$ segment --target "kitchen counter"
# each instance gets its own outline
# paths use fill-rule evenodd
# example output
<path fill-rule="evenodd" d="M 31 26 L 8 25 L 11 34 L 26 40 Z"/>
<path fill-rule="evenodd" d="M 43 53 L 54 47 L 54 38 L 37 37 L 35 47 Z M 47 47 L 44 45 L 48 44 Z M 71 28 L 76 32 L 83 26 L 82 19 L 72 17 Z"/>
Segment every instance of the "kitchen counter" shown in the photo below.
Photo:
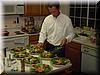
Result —
<path fill-rule="evenodd" d="M 40 33 L 28 34 L 26 33 L 22 34 L 18 34 L 12 33 L 14 34 L 10 34 L 9 36 L 2 36 L 2 39 L 6 39 L 18 37 L 24 36 L 37 35 Z"/>
<path fill-rule="evenodd" d="M 83 36 L 79 36 L 79 37 L 74 38 L 72 41 L 80 44 L 89 46 L 97 48 L 96 47 L 96 43 L 92 43 L 88 37 Z M 20 35 L 12 34 L 8 36 L 2 36 L 3 39 L 7 39 L 17 37 L 26 36 L 35 35 L 39 35 L 39 33 L 30 34 L 24 33 L 25 34 L 20 34 L 22 35 L 18 34 Z"/>
<path fill-rule="evenodd" d="M 90 46 L 96 48 L 96 43 L 91 42 L 89 38 L 84 36 L 80 36 L 75 38 L 71 41 L 78 43 L 82 45 L 85 45 Z"/>

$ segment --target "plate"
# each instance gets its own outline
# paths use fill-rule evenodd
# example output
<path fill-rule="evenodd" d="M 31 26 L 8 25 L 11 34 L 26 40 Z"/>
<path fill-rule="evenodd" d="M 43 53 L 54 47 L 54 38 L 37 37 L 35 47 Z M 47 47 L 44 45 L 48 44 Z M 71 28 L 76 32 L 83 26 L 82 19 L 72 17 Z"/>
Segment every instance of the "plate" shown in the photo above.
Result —
<path fill-rule="evenodd" d="M 52 58 L 50 62 L 51 62 L 51 64 L 55 67 L 61 67 L 71 63 L 70 60 L 64 57 L 59 57 L 55 58 Z"/>
<path fill-rule="evenodd" d="M 40 56 L 41 58 L 45 60 L 49 60 L 55 56 L 50 52 L 45 51 L 41 53 Z"/>
<path fill-rule="evenodd" d="M 41 61 L 39 57 L 30 56 L 25 58 L 25 63 L 28 64 L 34 64 L 41 63 Z"/>
<path fill-rule="evenodd" d="M 46 64 L 33 64 L 31 68 L 31 72 L 38 73 L 46 73 L 51 71 L 52 69 L 52 67 Z"/>
<path fill-rule="evenodd" d="M 38 54 L 43 52 L 44 50 L 39 48 L 35 45 L 34 44 L 30 44 L 29 46 L 28 44 L 26 48 L 29 49 L 30 54 Z"/>

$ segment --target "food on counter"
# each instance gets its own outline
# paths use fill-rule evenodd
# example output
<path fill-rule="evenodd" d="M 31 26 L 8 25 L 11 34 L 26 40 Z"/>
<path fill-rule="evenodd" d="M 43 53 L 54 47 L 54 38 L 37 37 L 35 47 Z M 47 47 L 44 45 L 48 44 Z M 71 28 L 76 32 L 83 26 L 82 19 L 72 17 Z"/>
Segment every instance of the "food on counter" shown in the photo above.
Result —
<path fill-rule="evenodd" d="M 25 62 L 25 63 L 30 64 L 35 64 L 40 63 L 40 58 L 39 57 L 30 56 L 26 57 Z"/>
<path fill-rule="evenodd" d="M 22 52 L 17 52 L 13 53 L 13 56 L 16 58 L 24 58 L 29 56 L 29 53 L 28 53 L 24 51 Z"/>
<path fill-rule="evenodd" d="M 42 57 L 45 58 L 53 58 L 54 56 L 54 54 L 50 52 L 45 51 L 39 55 Z"/>
<path fill-rule="evenodd" d="M 24 47 L 17 47 L 12 49 L 9 51 L 12 53 L 23 51 L 26 50 Z"/>
<path fill-rule="evenodd" d="M 31 72 L 40 73 L 45 73 L 50 72 L 52 68 L 50 68 L 52 67 L 46 64 L 33 64 L 31 68 Z"/>
<path fill-rule="evenodd" d="M 56 58 L 52 58 L 51 60 L 51 63 L 54 65 L 67 65 L 65 64 L 70 63 L 70 60 L 64 57 L 60 57 Z"/>
<path fill-rule="evenodd" d="M 40 53 L 44 51 L 43 49 L 39 48 L 35 45 L 31 44 L 32 45 L 28 45 L 27 48 L 27 49 L 31 50 L 28 52 L 33 53 Z"/>
<path fill-rule="evenodd" d="M 24 47 L 17 47 L 10 50 L 10 51 L 13 55 L 15 58 L 23 58 L 28 56 L 29 54 Z"/>

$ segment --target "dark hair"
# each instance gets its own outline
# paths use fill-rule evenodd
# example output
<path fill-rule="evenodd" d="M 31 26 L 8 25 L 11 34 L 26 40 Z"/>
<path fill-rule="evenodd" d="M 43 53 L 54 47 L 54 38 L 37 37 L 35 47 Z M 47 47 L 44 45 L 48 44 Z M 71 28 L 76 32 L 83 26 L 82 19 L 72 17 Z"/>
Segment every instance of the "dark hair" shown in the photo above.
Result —
<path fill-rule="evenodd" d="M 60 7 L 60 3 L 58 2 L 51 2 L 53 3 L 48 3 L 48 7 L 52 8 L 53 6 L 57 8 L 58 10 Z"/>

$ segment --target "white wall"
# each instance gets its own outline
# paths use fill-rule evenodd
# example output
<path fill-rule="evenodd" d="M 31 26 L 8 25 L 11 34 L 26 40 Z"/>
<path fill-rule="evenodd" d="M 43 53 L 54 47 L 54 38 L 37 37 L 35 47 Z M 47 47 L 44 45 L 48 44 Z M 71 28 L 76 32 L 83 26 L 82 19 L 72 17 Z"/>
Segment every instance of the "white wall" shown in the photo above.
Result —
<path fill-rule="evenodd" d="M 68 16 L 69 16 L 70 11 L 69 6 L 69 4 L 67 3 L 61 3 L 61 9 L 62 13 L 63 13 Z"/>

